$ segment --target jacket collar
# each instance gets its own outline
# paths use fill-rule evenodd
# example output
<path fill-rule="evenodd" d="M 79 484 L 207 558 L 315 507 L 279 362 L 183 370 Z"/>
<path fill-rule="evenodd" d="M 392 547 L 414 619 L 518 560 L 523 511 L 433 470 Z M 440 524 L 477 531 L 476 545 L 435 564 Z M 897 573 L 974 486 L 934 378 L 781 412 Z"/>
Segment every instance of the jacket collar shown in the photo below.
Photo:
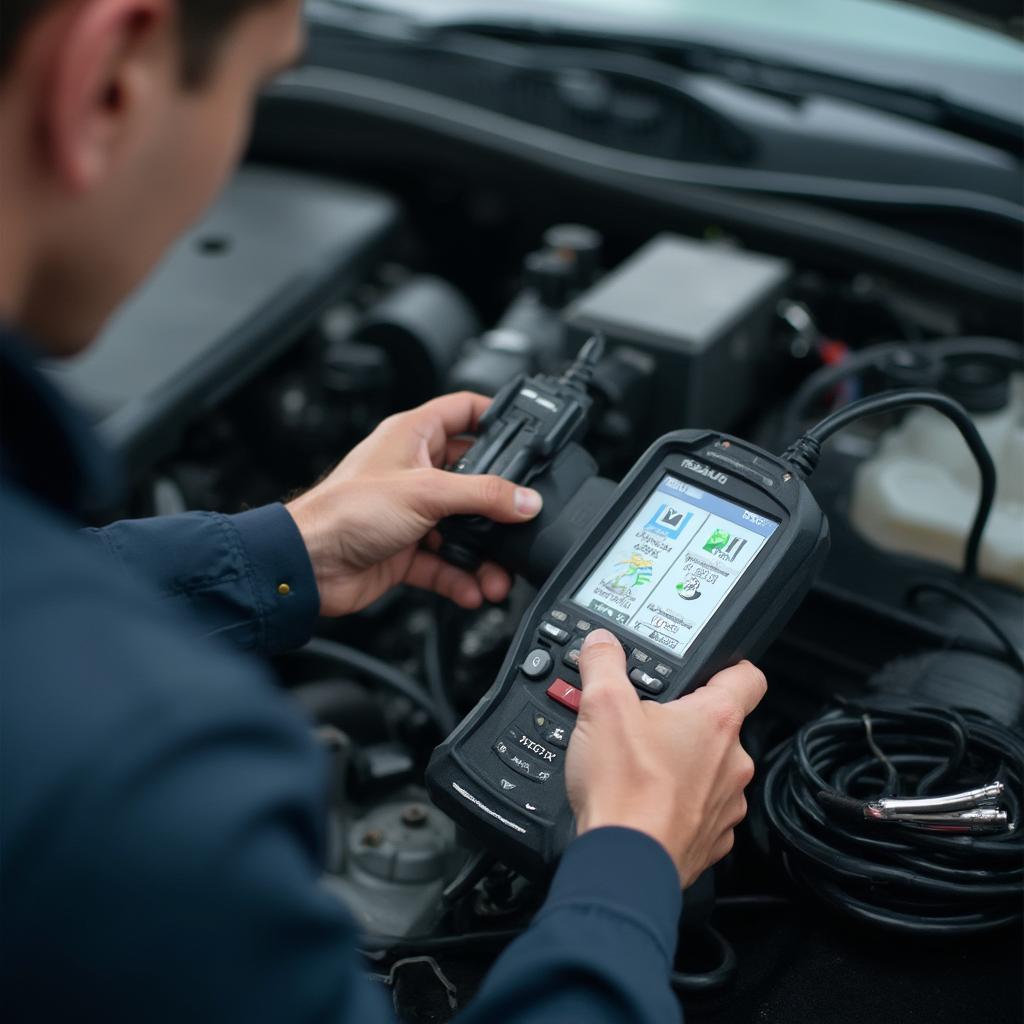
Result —
<path fill-rule="evenodd" d="M 83 412 L 71 403 L 40 371 L 37 365 L 42 355 L 29 342 L 8 329 L 0 327 L 0 476 L 5 484 L 16 483 L 40 499 L 82 520 L 92 520 L 113 508 L 120 495 L 120 477 L 115 458 L 100 442 Z"/>

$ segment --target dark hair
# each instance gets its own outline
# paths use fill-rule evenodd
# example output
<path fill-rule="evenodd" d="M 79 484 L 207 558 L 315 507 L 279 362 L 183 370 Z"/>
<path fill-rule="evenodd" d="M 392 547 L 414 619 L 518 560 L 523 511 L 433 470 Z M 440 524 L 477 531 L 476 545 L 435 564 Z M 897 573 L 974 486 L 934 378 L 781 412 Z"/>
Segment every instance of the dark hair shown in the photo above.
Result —
<path fill-rule="evenodd" d="M 183 64 L 182 75 L 185 85 L 196 86 L 202 83 L 211 65 L 224 34 L 232 22 L 246 10 L 265 5 L 272 0 L 175 0 L 181 25 Z M 30 24 L 57 4 L 68 0 L 0 0 L 0 76 L 6 73 L 12 63 L 18 42 Z"/>

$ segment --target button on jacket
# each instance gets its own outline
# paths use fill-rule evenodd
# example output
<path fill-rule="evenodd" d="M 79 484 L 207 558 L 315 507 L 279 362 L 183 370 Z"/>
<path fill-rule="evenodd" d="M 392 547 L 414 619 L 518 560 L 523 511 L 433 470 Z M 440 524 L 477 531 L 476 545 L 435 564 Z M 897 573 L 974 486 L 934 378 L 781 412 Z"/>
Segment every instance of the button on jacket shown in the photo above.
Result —
<path fill-rule="evenodd" d="M 355 924 L 343 906 L 319 883 L 324 843 L 326 772 L 307 725 L 257 657 L 296 647 L 309 637 L 319 607 L 315 581 L 300 535 L 286 510 L 278 504 L 233 516 L 195 513 L 83 531 L 81 516 L 108 498 L 114 473 L 84 419 L 37 373 L 29 347 L 10 334 L 0 334 L 0 978 L 5 1020 L 139 1022 L 382 1022 L 394 1019 L 389 999 L 365 974 Z M 571 844 L 532 927 L 508 947 L 457 1019 L 464 1024 L 668 1024 L 681 1016 L 668 982 L 681 903 L 676 871 L 662 847 L 636 831 L 611 828 L 590 833 Z"/>

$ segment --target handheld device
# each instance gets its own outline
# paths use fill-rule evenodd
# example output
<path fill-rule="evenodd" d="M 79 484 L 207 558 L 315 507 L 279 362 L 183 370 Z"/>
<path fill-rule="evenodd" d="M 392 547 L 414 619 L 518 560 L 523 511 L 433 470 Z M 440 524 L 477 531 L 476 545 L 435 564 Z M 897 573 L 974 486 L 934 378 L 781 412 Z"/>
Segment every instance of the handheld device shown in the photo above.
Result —
<path fill-rule="evenodd" d="M 828 523 L 794 464 L 733 436 L 700 430 L 669 433 L 654 444 L 632 469 L 540 590 L 520 626 L 496 680 L 471 713 L 435 751 L 427 770 L 427 786 L 435 803 L 504 859 L 529 873 L 555 861 L 574 834 L 574 821 L 564 790 L 564 763 L 581 696 L 578 662 L 584 636 L 599 626 L 613 631 L 626 651 L 629 678 L 643 699 L 673 701 L 706 681 L 717 671 L 745 657 L 756 658 L 778 634 L 810 586 L 828 548 Z"/>
<path fill-rule="evenodd" d="M 574 363 L 559 377 L 543 374 L 517 376 L 497 394 L 478 423 L 478 440 L 452 468 L 453 473 L 493 474 L 525 486 L 540 482 L 542 492 L 555 488 L 562 503 L 596 473 L 596 463 L 578 443 L 586 430 L 593 404 L 588 386 L 605 347 L 603 337 L 596 334 L 582 347 Z M 444 520 L 439 527 L 443 542 L 438 553 L 453 565 L 472 571 L 479 567 L 485 551 L 496 544 L 496 524 L 482 516 L 457 516 Z"/>

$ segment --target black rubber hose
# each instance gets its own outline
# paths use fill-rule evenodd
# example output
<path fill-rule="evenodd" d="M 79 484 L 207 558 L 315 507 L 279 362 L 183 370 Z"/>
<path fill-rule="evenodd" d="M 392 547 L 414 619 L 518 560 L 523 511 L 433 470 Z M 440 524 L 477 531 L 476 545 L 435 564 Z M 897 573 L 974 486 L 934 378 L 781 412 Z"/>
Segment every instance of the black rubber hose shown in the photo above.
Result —
<path fill-rule="evenodd" d="M 506 945 L 523 934 L 525 929 L 517 928 L 488 931 L 468 932 L 456 935 L 412 937 L 405 936 L 365 935 L 358 940 L 358 947 L 364 954 L 383 953 L 389 955 L 427 953 L 437 953 L 451 951 L 486 954 L 493 952 L 494 947 Z"/>
<path fill-rule="evenodd" d="M 689 994 L 705 993 L 719 990 L 729 984 L 734 978 L 739 964 L 733 947 L 717 929 L 707 926 L 702 932 L 710 936 L 718 952 L 719 959 L 717 967 L 705 972 L 687 972 L 673 971 L 671 975 L 671 984 L 677 992 Z"/>
<path fill-rule="evenodd" d="M 853 353 L 841 364 L 821 368 L 806 378 L 786 405 L 780 427 L 780 436 L 785 444 L 799 432 L 801 419 L 815 400 L 848 378 L 856 376 L 869 369 L 881 367 L 894 356 L 904 355 L 911 359 L 922 358 L 940 361 L 976 361 L 995 362 L 1013 368 L 1024 369 L 1024 353 L 1020 345 L 1003 339 L 984 337 L 959 337 L 920 342 L 895 341 L 877 344 Z"/>
<path fill-rule="evenodd" d="M 313 637 L 298 653 L 324 658 L 352 673 L 378 682 L 397 694 L 403 697 L 425 712 L 444 735 L 448 732 L 433 700 L 411 676 L 375 657 L 338 642 L 320 637 Z"/>
<path fill-rule="evenodd" d="M 443 599 L 438 599 L 434 604 L 429 622 L 424 637 L 424 673 L 426 678 L 428 691 L 444 727 L 445 735 L 449 734 L 459 722 L 460 718 L 450 698 L 444 665 L 444 629 L 448 612 Z"/>
<path fill-rule="evenodd" d="M 949 583 L 937 580 L 919 581 L 909 588 L 905 598 L 908 605 L 912 605 L 920 594 L 930 592 L 942 595 L 972 612 L 980 622 L 984 624 L 992 635 L 999 640 L 1011 664 L 1024 675 L 1024 654 L 1010 636 L 996 620 L 990 611 L 974 597 Z"/>
<path fill-rule="evenodd" d="M 375 960 L 385 956 L 425 954 L 450 952 L 490 954 L 496 947 L 503 947 L 523 934 L 526 929 L 505 929 L 503 930 L 468 932 L 460 935 L 413 937 L 370 935 L 363 936 L 358 943 L 361 952 Z M 710 927 L 705 930 L 710 936 L 717 950 L 719 959 L 717 966 L 706 972 L 671 972 L 671 984 L 678 992 L 690 994 L 717 991 L 733 980 L 737 969 L 737 957 L 730 943 L 715 929 Z"/>

